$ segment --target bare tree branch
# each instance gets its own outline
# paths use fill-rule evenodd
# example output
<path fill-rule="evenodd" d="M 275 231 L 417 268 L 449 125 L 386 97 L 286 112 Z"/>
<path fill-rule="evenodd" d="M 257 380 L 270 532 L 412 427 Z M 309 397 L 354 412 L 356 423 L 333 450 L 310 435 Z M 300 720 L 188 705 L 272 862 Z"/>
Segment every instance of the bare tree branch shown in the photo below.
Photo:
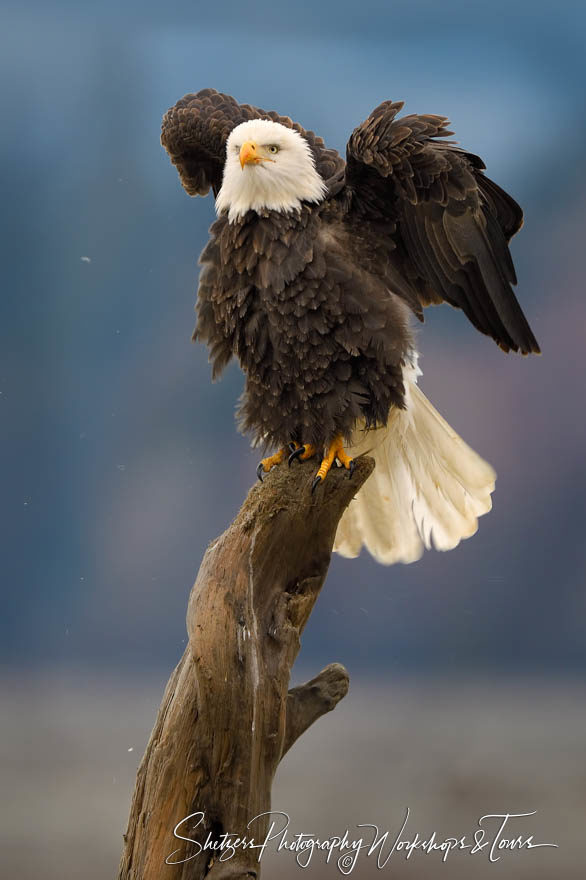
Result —
<path fill-rule="evenodd" d="M 300 647 L 300 637 L 326 576 L 338 521 L 347 505 L 375 467 L 372 459 L 360 458 L 351 481 L 346 470 L 333 469 L 313 496 L 310 489 L 315 467 L 311 464 L 275 468 L 261 485 L 254 486 L 229 529 L 208 547 L 189 600 L 187 615 L 188 645 L 166 688 L 159 714 L 139 769 L 118 880 L 229 880 L 259 878 L 258 851 L 239 849 L 233 858 L 223 863 L 200 851 L 209 833 L 215 839 L 228 832 L 263 840 L 268 826 L 267 817 L 250 821 L 269 810 L 272 781 L 279 761 L 299 736 L 319 717 L 332 709 L 348 691 L 348 672 L 338 664 L 331 664 L 309 682 L 288 692 L 291 669 Z M 176 825 L 191 816 L 176 831 L 191 843 L 172 836 Z"/>

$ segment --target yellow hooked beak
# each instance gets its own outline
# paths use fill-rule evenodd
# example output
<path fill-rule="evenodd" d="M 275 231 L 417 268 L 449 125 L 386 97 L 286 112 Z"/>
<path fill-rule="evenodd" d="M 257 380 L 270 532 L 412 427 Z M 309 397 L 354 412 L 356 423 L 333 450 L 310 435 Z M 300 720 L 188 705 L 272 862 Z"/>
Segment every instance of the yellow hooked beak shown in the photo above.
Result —
<path fill-rule="evenodd" d="M 257 164 L 263 159 L 259 155 L 259 149 L 257 144 L 253 141 L 247 141 L 242 145 L 239 156 L 242 170 L 246 164 Z"/>
<path fill-rule="evenodd" d="M 242 146 L 239 154 L 241 167 L 243 170 L 245 165 L 250 164 L 256 165 L 262 162 L 274 162 L 275 160 L 268 157 L 262 147 L 260 147 L 255 141 L 247 141 Z"/>

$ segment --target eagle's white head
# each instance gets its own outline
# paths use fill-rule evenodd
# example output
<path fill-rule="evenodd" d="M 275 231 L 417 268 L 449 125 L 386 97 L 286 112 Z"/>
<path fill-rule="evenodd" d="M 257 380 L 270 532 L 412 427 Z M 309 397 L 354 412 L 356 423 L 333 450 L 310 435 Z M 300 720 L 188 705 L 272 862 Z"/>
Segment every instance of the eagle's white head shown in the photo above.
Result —
<path fill-rule="evenodd" d="M 297 132 L 271 120 L 250 120 L 235 127 L 228 138 L 222 186 L 216 199 L 217 214 L 228 212 L 230 222 L 237 220 L 250 210 L 273 210 L 287 212 L 301 208 L 301 201 L 318 202 L 324 198 L 327 188 L 323 180 L 316 170 L 314 159 L 307 141 Z"/>

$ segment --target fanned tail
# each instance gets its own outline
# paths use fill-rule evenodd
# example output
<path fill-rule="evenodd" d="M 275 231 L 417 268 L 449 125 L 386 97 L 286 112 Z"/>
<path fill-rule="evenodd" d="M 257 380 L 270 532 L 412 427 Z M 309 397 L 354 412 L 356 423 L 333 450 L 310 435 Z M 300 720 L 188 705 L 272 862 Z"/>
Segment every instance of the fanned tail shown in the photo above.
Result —
<path fill-rule="evenodd" d="M 363 543 L 376 560 L 384 564 L 409 563 L 418 560 L 425 549 L 449 550 L 478 530 L 478 517 L 490 510 L 496 475 L 494 469 L 463 441 L 435 409 L 416 385 L 417 370 L 405 371 L 412 376 L 406 383 L 406 410 L 392 410 L 386 427 L 368 431 L 357 431 L 348 454 L 354 457 L 367 452 L 375 458 L 376 468 L 342 517 L 337 531 L 334 550 L 347 557 L 357 557 Z"/>

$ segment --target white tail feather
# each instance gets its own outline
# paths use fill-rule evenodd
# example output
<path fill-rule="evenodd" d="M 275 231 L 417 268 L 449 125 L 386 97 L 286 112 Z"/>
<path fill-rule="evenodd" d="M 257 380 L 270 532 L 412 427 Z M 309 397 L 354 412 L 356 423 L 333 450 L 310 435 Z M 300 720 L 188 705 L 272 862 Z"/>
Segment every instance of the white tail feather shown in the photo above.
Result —
<path fill-rule="evenodd" d="M 385 564 L 413 562 L 420 558 L 424 549 L 449 550 L 478 530 L 478 517 L 492 509 L 491 494 L 494 489 L 496 474 L 492 467 L 464 442 L 434 408 L 415 383 L 416 370 L 408 370 L 406 376 L 406 410 L 392 410 L 386 427 L 370 431 L 357 430 L 352 446 L 346 450 L 353 458 L 366 452 L 374 457 L 376 464 L 374 472 L 361 489 L 342 517 L 337 531 L 334 550 L 347 557 L 357 557 L 363 543 L 376 560 Z"/>

